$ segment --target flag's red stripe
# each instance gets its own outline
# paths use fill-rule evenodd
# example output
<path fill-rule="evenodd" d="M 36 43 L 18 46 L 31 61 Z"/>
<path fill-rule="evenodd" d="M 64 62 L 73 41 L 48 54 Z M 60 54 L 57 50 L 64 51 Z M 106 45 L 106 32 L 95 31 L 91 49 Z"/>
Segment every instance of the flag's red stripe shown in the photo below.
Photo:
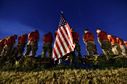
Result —
<path fill-rule="evenodd" d="M 62 46 L 61 46 L 63 49 L 65 54 L 66 51 L 67 53 L 67 51 L 59 35 L 58 36 L 59 41 Z"/>
<path fill-rule="evenodd" d="M 58 58 L 58 56 L 54 47 L 53 52 L 55 56 L 55 58 L 59 59 Z"/>
<path fill-rule="evenodd" d="M 65 42 L 65 43 L 67 46 L 68 47 L 69 46 L 69 44 L 66 38 L 65 37 L 64 33 L 63 33 L 62 29 L 59 29 L 62 36 Z M 67 52 L 68 50 L 68 48 L 67 49 L 66 47 Z"/>
<path fill-rule="evenodd" d="M 67 45 L 70 51 L 71 50 L 72 52 L 72 49 L 71 49 L 69 44 L 67 40 L 68 40 L 70 39 L 66 39 L 64 34 L 62 30 L 60 28 L 60 31 Z M 64 30 L 66 29 L 64 28 L 63 28 Z"/>
<path fill-rule="evenodd" d="M 63 27 L 65 32 L 67 36 L 69 36 L 67 32 L 67 29 L 64 25 Z"/>
<path fill-rule="evenodd" d="M 60 47 L 57 42 L 56 40 L 56 46 L 60 54 L 60 57 L 62 57 L 62 53 L 60 49 Z"/>
<path fill-rule="evenodd" d="M 71 29 L 68 23 L 64 26 L 66 27 L 67 25 L 66 31 L 66 33 L 68 28 L 69 31 L 69 35 L 67 36 L 70 36 L 70 39 L 73 40 Z"/>
<path fill-rule="evenodd" d="M 72 46 L 70 39 L 71 40 L 71 38 L 69 38 L 67 39 L 69 43 L 70 42 L 70 43 L 68 47 L 69 47 L 69 50 L 72 51 L 72 49 L 71 46 Z M 67 25 L 64 25 L 63 28 L 64 29 L 65 33 L 69 37 L 69 33 L 67 32 L 68 31 L 66 27 Z M 69 32 L 70 32 L 70 29 L 69 29 Z M 70 28 L 70 27 L 69 28 Z"/>

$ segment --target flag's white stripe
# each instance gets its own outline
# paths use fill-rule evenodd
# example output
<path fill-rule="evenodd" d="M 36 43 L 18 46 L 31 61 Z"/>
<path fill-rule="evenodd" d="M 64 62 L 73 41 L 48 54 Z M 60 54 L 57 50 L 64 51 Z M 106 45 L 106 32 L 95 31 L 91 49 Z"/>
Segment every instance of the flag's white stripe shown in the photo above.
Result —
<path fill-rule="evenodd" d="M 58 59 L 55 55 L 53 51 L 53 55 L 52 58 L 56 61 Z M 53 48 L 53 50 L 54 50 L 54 49 Z"/>
<path fill-rule="evenodd" d="M 69 50 L 66 42 L 63 35 L 62 36 L 61 32 L 59 28 L 58 32 L 62 42 L 63 42 L 63 47 L 64 45 L 66 52 L 62 55 L 65 55 Z"/>
<path fill-rule="evenodd" d="M 57 60 L 58 59 L 58 55 L 56 50 L 56 39 L 54 43 L 54 48 L 53 48 L 52 57 L 54 60 Z M 57 35 L 56 38 L 58 38 Z M 56 52 L 56 55 L 55 55 Z M 56 56 L 57 55 L 57 56 Z"/>
<path fill-rule="evenodd" d="M 67 35 L 65 29 L 67 29 L 62 27 L 61 30 L 62 30 L 65 37 L 71 49 L 73 50 L 72 45 Z M 69 54 L 69 51 L 68 52 Z"/>
<path fill-rule="evenodd" d="M 61 53 L 62 51 L 62 57 L 65 53 L 63 47 L 60 42 L 58 38 L 56 38 L 56 40 L 60 49 Z"/>
<path fill-rule="evenodd" d="M 55 48 L 56 40 L 54 43 L 53 54 L 52 52 L 53 56 L 52 58 L 56 58 L 55 54 L 55 50 L 54 52 Z"/>
<path fill-rule="evenodd" d="M 55 42 L 54 48 L 56 51 L 57 57 L 60 58 L 61 56 L 56 44 Z"/>
<path fill-rule="evenodd" d="M 67 53 L 71 53 L 70 52 L 69 46 L 72 44 L 69 44 L 70 43 L 68 39 L 68 36 L 66 34 L 64 29 L 66 28 L 61 27 L 61 31 L 63 32 L 63 35 L 61 34 L 63 37 L 66 43 L 67 44 L 68 43 L 69 45 L 66 46 L 68 46 L 66 50 L 67 50 Z M 67 40 L 65 40 L 65 39 L 66 39 Z M 66 41 L 67 41 L 67 42 L 66 42 Z"/>
<path fill-rule="evenodd" d="M 70 41 L 72 46 L 71 45 L 73 51 L 74 46 L 75 48 L 73 41 L 71 30 L 69 25 L 68 22 L 65 26 L 66 30 L 68 34 L 68 37 Z"/>
<path fill-rule="evenodd" d="M 53 58 L 55 58 L 54 49 L 53 47 L 52 59 Z"/>
<path fill-rule="evenodd" d="M 66 50 L 67 51 L 68 51 L 68 47 L 66 43 L 66 42 L 61 34 L 60 30 L 58 28 L 58 34 L 60 37 Z M 64 54 L 65 56 L 65 53 Z"/>

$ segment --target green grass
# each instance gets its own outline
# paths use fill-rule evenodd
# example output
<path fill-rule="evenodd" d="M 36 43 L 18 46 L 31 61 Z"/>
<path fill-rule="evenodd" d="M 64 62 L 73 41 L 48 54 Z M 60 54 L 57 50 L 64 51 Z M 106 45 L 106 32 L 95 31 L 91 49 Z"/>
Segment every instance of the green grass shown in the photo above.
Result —
<path fill-rule="evenodd" d="M 48 70 L 36 71 L 38 72 L 34 71 L 27 71 L 29 72 L 21 71 L 0 71 L 0 84 L 45 84 L 43 83 L 50 84 L 69 84 L 67 83 L 77 84 L 81 83 L 82 84 L 116 84 L 114 83 L 118 84 L 122 84 L 127 82 L 127 68 L 120 68 L 118 69 L 112 69 L 98 70 L 100 69 L 93 70 L 77 69 L 68 69 L 52 70 Z"/>
<path fill-rule="evenodd" d="M 43 65 L 34 66 L 34 62 L 36 64 L 35 60 L 31 61 L 31 59 L 27 58 L 26 58 L 22 64 L 17 66 L 15 65 L 12 66 L 11 64 L 4 65 L 4 66 L 0 68 L 0 84 L 126 84 L 127 82 L 127 59 L 123 58 L 118 58 L 114 60 L 110 60 L 107 62 L 101 59 L 98 59 L 98 67 L 94 68 L 84 69 L 77 69 L 73 67 L 67 66 L 69 67 L 62 66 L 58 66 L 46 69 L 45 68 Z"/>

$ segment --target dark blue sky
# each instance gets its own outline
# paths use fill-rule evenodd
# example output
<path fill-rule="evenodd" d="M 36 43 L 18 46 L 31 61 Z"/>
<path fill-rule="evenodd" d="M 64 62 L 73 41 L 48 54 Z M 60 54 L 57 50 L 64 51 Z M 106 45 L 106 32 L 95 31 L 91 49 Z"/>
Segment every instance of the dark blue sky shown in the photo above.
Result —
<path fill-rule="evenodd" d="M 80 34 L 80 42 L 82 50 L 82 54 L 86 54 L 85 49 L 85 45 L 84 45 L 82 40 L 84 27 L 88 27 L 95 35 L 96 38 L 96 32 L 95 34 L 96 27 L 100 27 L 105 31 L 109 33 L 120 37 L 124 39 L 125 40 L 127 40 L 126 33 L 127 35 L 127 1 L 125 0 L 0 0 L 0 38 L 3 38 L 9 35 L 16 34 L 21 35 L 21 34 L 30 32 L 34 30 L 34 29 L 38 29 L 40 32 L 40 38 L 39 47 L 40 45 L 38 52 L 39 53 L 43 50 L 41 49 L 42 45 L 42 37 L 46 32 L 51 31 L 54 33 L 57 29 L 60 17 L 59 16 L 59 12 L 60 10 L 64 11 L 64 15 L 67 20 L 72 28 Z M 96 41 L 99 51 L 100 53 L 100 49 L 98 44 Z"/>

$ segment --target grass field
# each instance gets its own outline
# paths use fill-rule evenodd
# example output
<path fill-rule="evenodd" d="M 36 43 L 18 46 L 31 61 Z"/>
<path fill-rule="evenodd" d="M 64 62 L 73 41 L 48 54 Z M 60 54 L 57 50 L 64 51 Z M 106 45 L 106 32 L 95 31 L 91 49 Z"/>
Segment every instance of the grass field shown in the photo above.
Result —
<path fill-rule="evenodd" d="M 90 69 L 92 70 L 80 69 L 66 69 L 54 70 L 50 70 L 34 71 L 26 71 L 28 72 L 22 71 L 0 71 L 0 84 L 69 84 L 67 83 L 72 84 L 126 84 L 127 82 L 127 68 L 120 68 L 118 69 L 110 69 L 100 70 L 98 69 L 94 70 Z"/>

